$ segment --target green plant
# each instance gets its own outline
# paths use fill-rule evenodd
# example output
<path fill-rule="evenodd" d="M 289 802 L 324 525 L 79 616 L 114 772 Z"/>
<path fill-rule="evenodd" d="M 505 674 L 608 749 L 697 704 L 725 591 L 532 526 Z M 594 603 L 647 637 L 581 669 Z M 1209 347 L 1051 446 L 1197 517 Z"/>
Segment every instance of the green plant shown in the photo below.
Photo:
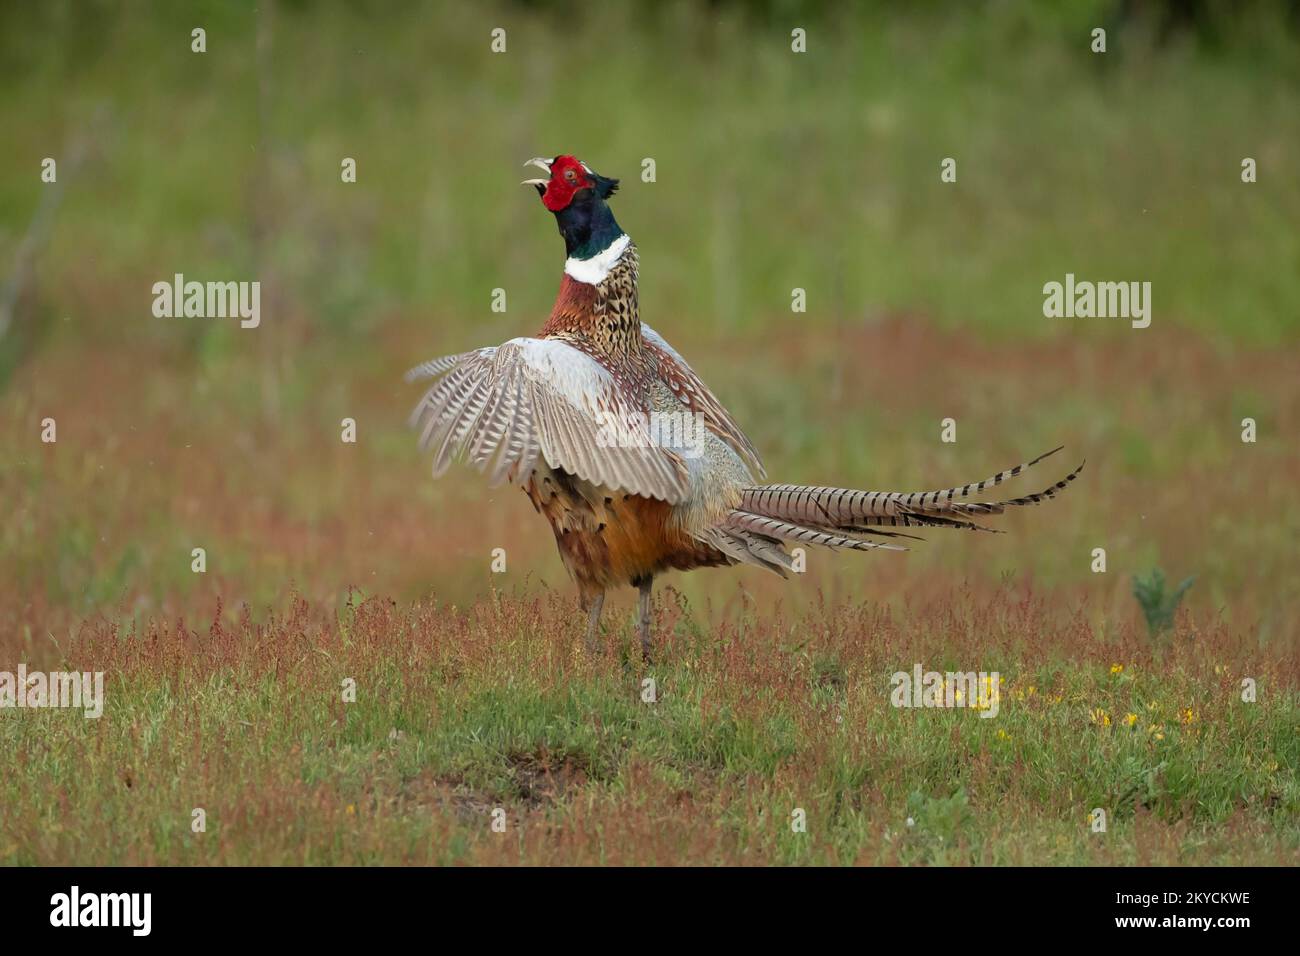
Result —
<path fill-rule="evenodd" d="M 1154 568 L 1145 579 L 1135 574 L 1133 581 L 1134 595 L 1143 611 L 1150 635 L 1152 639 L 1172 625 L 1177 608 L 1183 597 L 1195 580 L 1195 575 L 1184 579 L 1171 593 L 1165 594 L 1165 576 L 1159 568 Z"/>

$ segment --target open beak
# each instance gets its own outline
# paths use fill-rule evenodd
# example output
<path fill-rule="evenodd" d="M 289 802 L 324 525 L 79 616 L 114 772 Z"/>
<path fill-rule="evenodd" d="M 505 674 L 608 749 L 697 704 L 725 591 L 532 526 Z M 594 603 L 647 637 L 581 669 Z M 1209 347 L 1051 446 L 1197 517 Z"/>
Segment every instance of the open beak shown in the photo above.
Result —
<path fill-rule="evenodd" d="M 548 184 L 549 180 L 550 167 L 552 161 L 541 157 L 534 157 L 523 164 L 525 167 L 530 166 L 535 166 L 543 170 L 549 174 L 547 179 L 532 179 L 521 181 L 522 185 L 544 186 Z"/>

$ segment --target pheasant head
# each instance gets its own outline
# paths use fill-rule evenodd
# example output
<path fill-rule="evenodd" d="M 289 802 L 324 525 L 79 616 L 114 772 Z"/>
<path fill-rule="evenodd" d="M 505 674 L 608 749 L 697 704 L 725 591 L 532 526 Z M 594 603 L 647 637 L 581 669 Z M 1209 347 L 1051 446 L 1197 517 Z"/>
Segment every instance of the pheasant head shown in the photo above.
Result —
<path fill-rule="evenodd" d="M 567 257 L 572 260 L 588 260 L 604 252 L 624 235 L 606 201 L 617 189 L 619 180 L 603 177 L 572 155 L 561 155 L 551 159 L 538 157 L 528 160 L 525 166 L 535 166 L 547 172 L 547 178 L 525 180 L 523 184 L 535 186 L 545 207 L 555 215 L 559 230 L 565 241 Z"/>

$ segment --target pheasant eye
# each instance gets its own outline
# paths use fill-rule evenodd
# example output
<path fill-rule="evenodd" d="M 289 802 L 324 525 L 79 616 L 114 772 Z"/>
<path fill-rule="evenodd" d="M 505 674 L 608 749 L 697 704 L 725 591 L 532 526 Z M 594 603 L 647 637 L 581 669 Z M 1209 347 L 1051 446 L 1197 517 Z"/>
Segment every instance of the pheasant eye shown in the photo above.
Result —
<path fill-rule="evenodd" d="M 571 184 L 577 182 L 577 177 L 576 172 L 572 169 L 567 169 L 564 174 L 566 180 Z"/>

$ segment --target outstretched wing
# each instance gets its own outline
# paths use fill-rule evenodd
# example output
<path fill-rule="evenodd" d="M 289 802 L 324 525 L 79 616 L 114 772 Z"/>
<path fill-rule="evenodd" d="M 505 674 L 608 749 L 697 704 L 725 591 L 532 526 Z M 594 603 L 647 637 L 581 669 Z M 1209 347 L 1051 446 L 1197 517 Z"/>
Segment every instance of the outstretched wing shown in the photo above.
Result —
<path fill-rule="evenodd" d="M 665 339 L 643 322 L 641 326 L 643 338 L 658 360 L 661 378 L 677 397 L 692 411 L 703 415 L 706 426 L 735 450 L 752 468 L 759 479 L 766 478 L 766 473 L 756 449 L 725 408 L 677 351 L 670 346 Z"/>
<path fill-rule="evenodd" d="M 540 456 L 547 464 L 599 485 L 676 504 L 687 497 L 687 471 L 679 455 L 653 441 L 643 412 L 620 389 L 610 372 L 589 355 L 558 340 L 519 337 L 502 345 L 432 360 L 411 370 L 406 379 L 432 378 L 436 380 L 412 413 L 411 424 L 420 430 L 421 448 L 434 450 L 433 475 L 441 475 L 454 458 L 464 457 L 488 474 L 492 484 L 526 477 Z"/>

